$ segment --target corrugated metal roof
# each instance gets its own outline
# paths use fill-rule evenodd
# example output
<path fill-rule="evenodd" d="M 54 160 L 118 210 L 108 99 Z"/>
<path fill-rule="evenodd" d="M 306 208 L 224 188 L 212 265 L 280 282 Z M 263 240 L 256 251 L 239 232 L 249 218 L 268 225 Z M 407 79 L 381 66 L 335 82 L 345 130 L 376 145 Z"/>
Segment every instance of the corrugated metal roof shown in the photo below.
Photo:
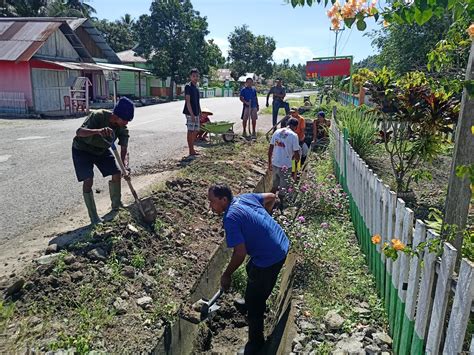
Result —
<path fill-rule="evenodd" d="M 86 20 L 81 26 L 91 37 L 95 41 L 96 45 L 100 48 L 106 57 L 109 62 L 115 64 L 121 64 L 120 60 L 116 54 L 108 44 L 105 40 L 100 32 L 95 28 L 90 20 L 86 19 Z"/>
<path fill-rule="evenodd" d="M 61 23 L 49 22 L 40 22 L 30 21 L 32 22 L 13 21 L 4 21 L 0 20 L 0 60 L 13 61 L 28 61 L 44 43 L 49 37 L 53 33 L 58 29 Z"/>
<path fill-rule="evenodd" d="M 135 51 L 133 49 L 129 49 L 131 50 L 128 50 L 116 53 L 119 59 L 124 63 L 146 63 L 147 61 L 146 59 L 142 57 L 137 55 Z"/>

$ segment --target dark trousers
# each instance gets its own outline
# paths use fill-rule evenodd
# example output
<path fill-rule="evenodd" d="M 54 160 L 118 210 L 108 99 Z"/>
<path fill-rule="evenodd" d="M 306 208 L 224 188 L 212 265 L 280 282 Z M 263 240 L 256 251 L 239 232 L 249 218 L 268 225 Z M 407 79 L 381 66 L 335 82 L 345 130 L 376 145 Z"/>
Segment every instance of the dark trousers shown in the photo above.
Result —
<path fill-rule="evenodd" d="M 273 125 L 274 127 L 277 123 L 278 113 L 280 108 L 284 108 L 285 110 L 286 115 L 288 115 L 290 110 L 288 101 L 287 103 L 281 100 L 273 100 L 272 109 L 272 119 Z"/>
<path fill-rule="evenodd" d="M 263 331 L 264 315 L 266 307 L 266 302 L 270 295 L 276 283 L 280 271 L 286 259 L 285 257 L 283 260 L 275 264 L 265 268 L 258 267 L 253 264 L 251 260 L 247 263 L 246 268 L 248 279 L 245 294 L 245 302 L 247 307 L 247 311 L 249 326 L 249 341 L 258 343 L 263 342 Z"/>

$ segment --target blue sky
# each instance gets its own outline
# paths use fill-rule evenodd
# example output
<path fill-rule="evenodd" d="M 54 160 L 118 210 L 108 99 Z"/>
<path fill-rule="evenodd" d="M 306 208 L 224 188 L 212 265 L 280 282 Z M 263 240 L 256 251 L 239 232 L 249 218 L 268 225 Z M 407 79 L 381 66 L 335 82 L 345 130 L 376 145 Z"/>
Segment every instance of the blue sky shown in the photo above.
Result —
<path fill-rule="evenodd" d="M 333 55 L 335 34 L 329 30 L 330 22 L 326 15 L 327 10 L 321 4 L 311 7 L 293 8 L 289 5 L 284 4 L 283 0 L 192 0 L 195 9 L 207 17 L 210 33 L 208 37 L 213 38 L 225 53 L 228 47 L 227 36 L 237 26 L 247 24 L 253 33 L 271 36 L 276 40 L 277 48 L 273 55 L 275 62 L 280 62 L 287 57 L 292 64 L 303 63 L 313 57 L 329 56 Z M 364 33 L 380 27 L 373 19 L 369 19 L 367 30 L 361 33 L 354 27 L 343 31 L 339 36 L 338 55 L 354 55 L 356 62 L 374 53 L 370 39 Z M 129 13 L 136 18 L 144 13 L 149 13 L 150 0 L 92 0 L 89 2 L 97 11 L 96 17 L 112 20 L 119 19 L 124 13 Z"/>

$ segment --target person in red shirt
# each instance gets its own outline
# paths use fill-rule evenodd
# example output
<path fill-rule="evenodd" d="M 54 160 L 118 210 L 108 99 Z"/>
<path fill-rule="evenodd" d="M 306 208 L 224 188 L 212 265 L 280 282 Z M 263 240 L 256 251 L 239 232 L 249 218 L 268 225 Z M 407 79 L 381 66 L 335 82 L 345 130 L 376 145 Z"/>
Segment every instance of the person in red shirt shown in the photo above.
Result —
<path fill-rule="evenodd" d="M 200 122 L 200 130 L 197 136 L 197 140 L 204 141 L 206 141 L 208 133 L 203 130 L 202 127 L 207 123 L 211 122 L 209 116 L 213 116 L 213 112 L 211 111 L 207 108 L 202 108 L 201 111 L 200 118 L 199 116 Z"/>

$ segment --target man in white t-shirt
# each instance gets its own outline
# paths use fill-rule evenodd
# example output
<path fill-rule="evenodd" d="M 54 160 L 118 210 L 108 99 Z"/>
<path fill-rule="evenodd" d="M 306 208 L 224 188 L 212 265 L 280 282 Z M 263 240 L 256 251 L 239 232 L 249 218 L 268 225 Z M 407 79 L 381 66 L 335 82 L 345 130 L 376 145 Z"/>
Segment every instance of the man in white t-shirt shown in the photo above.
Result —
<path fill-rule="evenodd" d="M 298 136 L 295 132 L 298 125 L 298 120 L 294 118 L 289 119 L 287 127 L 276 130 L 272 137 L 268 152 L 268 167 L 271 172 L 272 170 L 272 188 L 271 192 L 274 193 L 280 188 L 287 188 L 291 175 L 292 160 L 299 161 L 300 157 L 300 149 Z"/>

